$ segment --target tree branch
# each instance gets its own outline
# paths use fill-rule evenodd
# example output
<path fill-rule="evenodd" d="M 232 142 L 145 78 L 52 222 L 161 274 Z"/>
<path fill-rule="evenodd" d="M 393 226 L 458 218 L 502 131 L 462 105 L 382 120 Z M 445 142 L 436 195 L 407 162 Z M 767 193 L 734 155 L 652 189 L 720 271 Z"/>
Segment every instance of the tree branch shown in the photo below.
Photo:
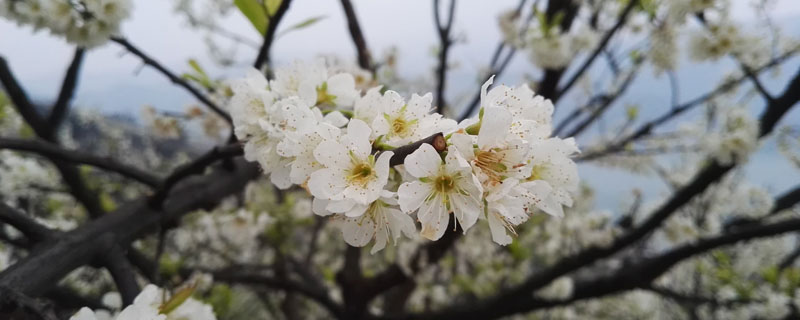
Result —
<path fill-rule="evenodd" d="M 53 160 L 80 164 L 84 164 L 111 171 L 149 186 L 154 187 L 160 183 L 161 179 L 145 171 L 117 162 L 113 158 L 107 157 L 100 157 L 75 151 L 63 149 L 56 145 L 45 141 L 39 140 L 4 138 L 0 137 L 0 149 L 8 149 L 35 153 Z"/>
<path fill-rule="evenodd" d="M 642 223 L 618 238 L 608 247 L 591 247 L 573 255 L 569 256 L 533 275 L 522 283 L 487 300 L 479 306 L 455 306 L 443 312 L 447 317 L 438 314 L 437 318 L 443 319 L 455 314 L 468 318 L 491 318 L 551 306 L 562 302 L 546 302 L 526 300 L 532 293 L 548 284 L 557 278 L 621 251 L 655 230 L 665 220 L 685 204 L 705 190 L 732 169 L 735 165 L 722 165 L 714 162 L 698 173 L 692 181 L 677 191 Z M 629 278 L 651 280 L 665 272 L 673 265 L 682 259 L 704 251 L 752 237 L 757 237 L 800 229 L 800 218 L 786 224 L 781 223 L 764 226 L 743 227 L 723 236 L 702 241 L 673 250 L 664 255 L 647 261 L 643 272 L 636 272 L 627 267 L 616 275 L 619 279 L 602 279 L 588 288 L 575 288 L 576 297 L 588 298 L 633 288 L 647 282 L 633 282 Z M 769 104 L 761 118 L 761 137 L 771 132 L 777 122 L 800 98 L 800 70 L 779 98 Z"/>
<path fill-rule="evenodd" d="M 594 61 L 606 47 L 613 36 L 626 22 L 628 16 L 634 7 L 638 4 L 638 0 L 630 0 L 619 16 L 614 26 L 608 31 L 606 33 L 590 56 L 586 60 L 565 84 L 562 88 L 557 91 L 552 100 L 556 100 L 567 92 L 580 78 L 589 68 Z"/>
<path fill-rule="evenodd" d="M 25 214 L 0 201 L 0 220 L 18 230 L 32 242 L 39 242 L 47 240 L 55 236 L 58 232 L 47 227 L 39 223 Z"/>
<path fill-rule="evenodd" d="M 47 122 L 52 135 L 54 135 L 58 128 L 62 123 L 67 113 L 71 101 L 74 95 L 82 62 L 85 55 L 85 48 L 77 47 L 72 60 L 67 70 L 57 99 L 51 109 L 50 115 Z"/>
<path fill-rule="evenodd" d="M 122 247 L 116 246 L 111 250 L 103 260 L 105 265 L 112 277 L 122 298 L 123 308 L 133 303 L 134 300 L 141 290 L 136 280 L 136 275 L 131 264 L 126 256 Z"/>
<path fill-rule="evenodd" d="M 283 18 L 291 3 L 291 0 L 282 0 L 274 15 L 269 16 L 268 24 L 261 47 L 259 49 L 258 54 L 253 66 L 260 71 L 264 64 L 270 65 L 270 52 L 272 44 L 273 43 L 278 25 Z"/>
<path fill-rule="evenodd" d="M 114 37 L 110 39 L 127 49 L 126 50 L 140 58 L 144 64 L 151 66 L 168 78 L 170 81 L 186 90 L 210 109 L 225 120 L 232 128 L 233 125 L 231 116 L 198 90 L 183 79 L 178 76 L 139 49 L 127 40 L 123 38 Z"/>
<path fill-rule="evenodd" d="M 422 144 L 428 144 L 432 145 L 437 152 L 441 152 L 445 150 L 447 146 L 446 141 L 442 133 L 436 133 L 424 139 L 418 141 L 411 144 L 405 145 L 391 150 L 394 154 L 390 160 L 390 166 L 394 166 L 398 165 L 403 164 L 406 157 L 410 154 L 417 150 Z"/>
<path fill-rule="evenodd" d="M 598 151 L 590 152 L 585 153 L 577 158 L 578 161 L 586 161 L 595 159 L 624 149 L 628 144 L 633 142 L 652 133 L 654 129 L 699 105 L 708 101 L 735 88 L 748 78 L 745 76 L 741 76 L 737 78 L 727 81 L 710 92 L 682 104 L 674 107 L 664 114 L 654 119 L 643 124 L 631 134 L 604 148 Z M 795 55 L 797 51 L 790 51 L 757 69 L 754 73 L 759 73 L 781 64 L 786 60 Z"/>
<path fill-rule="evenodd" d="M 486 81 L 493 75 L 499 77 L 503 72 L 510 61 L 516 53 L 517 49 L 513 47 L 510 48 L 507 54 L 498 67 L 497 63 L 503 50 L 506 46 L 505 40 L 501 40 L 498 44 L 493 55 L 489 65 L 490 72 L 488 74 L 481 84 Z M 468 105 L 462 110 L 458 119 L 459 122 L 469 118 L 478 106 L 480 101 L 480 92 L 478 91 Z M 520 31 L 520 35 L 524 34 L 530 23 L 532 21 L 533 13 L 531 13 Z M 515 14 L 519 16 L 526 1 L 527 0 L 520 0 L 520 1 L 515 10 Z"/>
<path fill-rule="evenodd" d="M 363 69 L 371 71 L 374 73 L 375 69 L 373 64 L 371 55 L 354 9 L 350 0 L 341 0 L 342 7 L 345 13 L 350 34 L 356 49 L 358 58 L 357 58 L 359 66 Z"/>
<path fill-rule="evenodd" d="M 28 295 L 37 296 L 46 291 L 65 275 L 118 245 L 125 246 L 135 239 L 153 230 L 164 221 L 172 221 L 193 210 L 212 207 L 227 196 L 239 191 L 252 179 L 258 176 L 258 169 L 256 165 L 236 160 L 234 170 L 218 169 L 204 177 L 188 180 L 173 192 L 164 204 L 162 210 L 155 210 L 150 207 L 146 199 L 132 202 L 117 210 L 66 233 L 57 240 L 49 242 L 0 273 L 0 285 L 9 287 Z"/>
<path fill-rule="evenodd" d="M 0 59 L 0 81 L 6 89 L 16 109 L 20 114 L 28 125 L 33 129 L 37 136 L 51 142 L 56 142 L 55 137 L 42 117 L 37 113 L 35 108 L 13 75 L 6 62 L 1 56 Z M 64 181 L 70 188 L 72 194 L 86 209 L 88 213 L 91 217 L 96 217 L 102 214 L 103 210 L 96 195 L 89 190 L 80 174 L 76 168 L 60 161 L 55 161 L 54 164 L 60 173 Z"/>
<path fill-rule="evenodd" d="M 180 166 L 173 171 L 159 186 L 155 193 L 150 198 L 149 202 L 152 207 L 156 208 L 160 208 L 162 204 L 174 186 L 186 178 L 192 175 L 201 174 L 210 166 L 218 161 L 238 156 L 243 154 L 243 148 L 238 144 L 233 144 L 221 147 L 215 147 L 205 154 L 190 162 Z"/>
<path fill-rule="evenodd" d="M 446 106 L 446 101 L 444 96 L 446 85 L 446 80 L 448 65 L 448 53 L 453 41 L 450 36 L 454 17 L 455 6 L 456 0 L 450 0 L 450 5 L 448 11 L 447 23 L 443 24 L 440 17 L 440 12 L 439 0 L 433 0 L 433 10 L 435 23 L 440 41 L 440 49 L 438 57 L 437 76 L 436 103 L 436 112 L 442 114 Z"/>

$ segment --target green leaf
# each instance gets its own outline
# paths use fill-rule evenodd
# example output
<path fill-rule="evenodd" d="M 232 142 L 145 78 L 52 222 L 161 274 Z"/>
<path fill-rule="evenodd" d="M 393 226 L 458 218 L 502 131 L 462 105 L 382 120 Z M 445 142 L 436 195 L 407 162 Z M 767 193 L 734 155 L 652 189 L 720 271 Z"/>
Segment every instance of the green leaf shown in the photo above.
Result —
<path fill-rule="evenodd" d="M 307 19 L 288 28 L 288 29 L 282 31 L 278 34 L 278 38 L 279 37 L 293 31 L 299 30 L 310 26 L 328 17 L 324 15 L 319 15 L 321 16 L 315 16 Z"/>
<path fill-rule="evenodd" d="M 196 71 L 199 75 L 205 76 L 206 78 L 208 77 L 206 72 L 201 68 L 198 62 L 194 59 L 189 59 L 188 63 L 192 69 Z"/>
<path fill-rule="evenodd" d="M 177 292 L 167 301 L 162 304 L 159 308 L 159 314 L 168 314 L 176 309 L 184 302 L 191 297 L 195 290 L 195 286 L 193 285 L 188 287 L 181 289 Z"/>
<path fill-rule="evenodd" d="M 234 0 L 234 3 L 237 7 L 261 35 L 266 34 L 269 18 L 267 14 L 267 10 L 270 6 L 270 3 L 275 1 L 267 1 L 266 7 L 260 0 Z"/>

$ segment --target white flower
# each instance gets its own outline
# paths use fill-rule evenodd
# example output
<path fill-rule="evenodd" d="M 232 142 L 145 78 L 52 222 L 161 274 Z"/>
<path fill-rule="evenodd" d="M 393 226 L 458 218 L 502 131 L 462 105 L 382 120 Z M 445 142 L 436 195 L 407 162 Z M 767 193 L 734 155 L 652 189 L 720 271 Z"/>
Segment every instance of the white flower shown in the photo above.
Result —
<path fill-rule="evenodd" d="M 431 114 L 432 93 L 421 96 L 414 94 L 407 104 L 397 92 L 389 90 L 384 95 L 381 104 L 371 107 L 379 109 L 382 114 L 374 118 L 372 125 L 375 136 L 382 136 L 381 142 L 390 146 L 397 147 L 417 141 L 437 132 L 448 132 L 456 127 L 455 121 L 448 119 L 444 119 L 438 114 Z"/>
<path fill-rule="evenodd" d="M 709 151 L 712 157 L 723 164 L 729 164 L 735 161 L 746 161 L 750 153 L 754 151 L 758 145 L 758 121 L 752 116 L 743 107 L 731 107 L 724 110 L 721 130 L 706 135 L 703 143 L 704 149 Z"/>
<path fill-rule="evenodd" d="M 365 95 L 355 101 L 353 113 L 353 118 L 358 119 L 365 122 L 365 123 L 372 124 L 376 118 L 380 116 L 383 108 L 375 107 L 384 105 L 386 102 L 386 97 L 380 93 L 382 86 L 370 88 Z"/>
<path fill-rule="evenodd" d="M 558 278 L 553 281 L 547 286 L 536 292 L 536 296 L 544 298 L 554 300 L 563 300 L 567 299 L 572 295 L 574 287 L 574 283 L 572 279 L 568 277 L 563 276 Z"/>
<path fill-rule="evenodd" d="M 312 172 L 308 185 L 311 192 L 315 197 L 332 201 L 328 208 L 332 212 L 344 212 L 349 211 L 357 204 L 365 206 L 376 200 L 379 196 L 388 179 L 389 167 L 389 160 L 393 156 L 393 152 L 382 152 L 377 159 L 371 153 L 372 148 L 369 139 L 372 131 L 367 124 L 354 118 L 348 125 L 346 134 L 338 141 L 324 141 L 318 145 L 314 152 L 315 159 L 326 168 Z M 357 216 L 364 213 L 360 212 L 350 212 L 349 216 Z"/>
<path fill-rule="evenodd" d="M 83 0 L 88 11 L 91 12 L 93 18 L 100 20 L 106 23 L 111 23 L 122 20 L 130 15 L 132 8 L 132 4 L 130 0 Z"/>
<path fill-rule="evenodd" d="M 675 32 L 674 28 L 669 24 L 665 24 L 652 30 L 650 38 L 650 50 L 649 57 L 655 69 L 656 74 L 659 74 L 664 71 L 676 70 L 675 69 L 678 63 L 678 51 Z"/>
<path fill-rule="evenodd" d="M 208 305 L 189 297 L 182 301 L 162 301 L 163 294 L 163 290 L 149 283 L 134 300 L 133 304 L 128 306 L 118 314 L 113 319 L 118 320 L 215 320 L 216 318 L 210 305 Z M 97 320 L 112 319 L 105 311 L 93 311 L 85 306 L 69 319 L 72 320 Z M 163 310 L 161 308 L 166 302 L 173 302 L 180 303 L 169 310 Z M 184 290 L 194 290 L 192 289 L 182 289 Z M 166 314 L 161 313 L 166 311 Z"/>
<path fill-rule="evenodd" d="M 572 206 L 572 199 L 571 194 L 577 191 L 579 180 L 576 164 L 569 157 L 580 152 L 579 151 L 573 138 L 563 140 L 558 138 L 551 138 L 532 146 L 530 165 L 530 174 L 521 185 L 526 191 L 523 196 L 527 199 L 530 206 L 534 206 L 551 215 L 559 217 L 563 216 L 562 206 Z"/>
<path fill-rule="evenodd" d="M 482 189 L 476 178 L 472 173 L 469 165 L 454 147 L 449 148 L 444 164 L 439 154 L 431 145 L 424 144 L 418 149 L 406 157 L 404 166 L 410 175 L 418 180 L 403 183 L 398 190 L 399 198 L 398 202 L 403 212 L 412 212 L 417 211 L 417 218 L 422 224 L 421 236 L 431 240 L 437 240 L 441 238 L 448 226 L 451 211 L 455 216 L 464 233 L 475 224 L 483 208 Z"/>
<path fill-rule="evenodd" d="M 384 191 L 382 197 L 369 205 L 364 214 L 358 217 L 343 217 L 338 221 L 344 240 L 352 246 L 359 247 L 364 246 L 374 238 L 376 242 L 370 252 L 373 254 L 385 248 L 387 242 L 390 238 L 396 244 L 401 234 L 405 234 L 408 238 L 413 237 L 416 230 L 414 222 L 410 215 L 399 210 L 395 206 L 397 203 L 392 192 Z"/>
<path fill-rule="evenodd" d="M 333 125 L 324 122 L 319 124 L 312 131 L 306 132 L 297 132 L 287 133 L 285 139 L 279 143 L 277 150 L 278 154 L 284 157 L 291 158 L 289 164 L 290 165 L 289 176 L 291 183 L 301 185 L 305 183 L 314 171 L 324 168 L 324 166 L 318 162 L 314 156 L 314 151 L 318 145 L 324 141 L 336 141 L 340 134 L 340 130 Z"/>
<path fill-rule="evenodd" d="M 553 69 L 561 68 L 567 65 L 573 57 L 572 54 L 568 37 L 562 34 L 556 35 L 552 34 L 534 38 L 529 41 L 530 45 L 530 57 L 533 63 L 542 68 Z"/>
<path fill-rule="evenodd" d="M 351 74 L 341 73 L 330 75 L 328 70 L 323 60 L 318 60 L 313 63 L 306 63 L 298 61 L 292 63 L 289 67 L 279 68 L 275 70 L 275 79 L 269 82 L 271 90 L 281 97 L 297 96 L 311 106 L 319 105 L 340 106 L 350 107 L 360 95 L 360 93 L 355 87 L 355 80 Z"/>
<path fill-rule="evenodd" d="M 526 210 L 526 201 L 522 194 L 528 191 L 518 186 L 518 180 L 512 178 L 508 178 L 500 184 L 487 191 L 486 201 L 487 205 L 486 216 L 490 229 L 493 241 L 501 245 L 507 245 L 511 243 L 513 239 L 508 235 L 509 232 L 516 235 L 514 227 L 519 225 L 528 220 L 529 216 Z"/>
<path fill-rule="evenodd" d="M 554 106 L 550 100 L 535 94 L 528 86 L 524 84 L 515 88 L 511 88 L 504 85 L 497 86 L 486 92 L 489 85 L 493 83 L 494 76 L 492 76 L 482 85 L 481 105 L 484 107 L 503 107 L 511 114 L 512 122 L 509 128 L 509 133 L 516 136 L 520 139 L 530 142 L 539 141 L 546 139 L 551 135 L 552 127 L 552 115 L 554 110 Z"/>
<path fill-rule="evenodd" d="M 475 143 L 473 136 L 460 133 L 453 134 L 450 140 L 458 150 L 471 165 L 480 182 L 487 188 L 499 184 L 507 178 L 524 179 L 529 171 L 527 167 L 527 158 L 529 147 L 526 141 L 509 134 L 512 122 L 512 117 L 510 112 L 504 108 L 498 107 L 485 107 L 485 115 L 481 122 L 480 132 L 477 137 L 477 148 L 473 147 Z"/>

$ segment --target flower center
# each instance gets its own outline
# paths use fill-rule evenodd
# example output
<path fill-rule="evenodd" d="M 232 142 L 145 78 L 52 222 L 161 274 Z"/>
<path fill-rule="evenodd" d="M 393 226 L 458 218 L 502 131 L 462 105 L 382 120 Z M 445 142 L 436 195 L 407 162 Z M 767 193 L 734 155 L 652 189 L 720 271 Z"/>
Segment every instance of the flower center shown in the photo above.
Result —
<path fill-rule="evenodd" d="M 408 130 L 409 128 L 408 122 L 404 119 L 401 117 L 397 117 L 399 118 L 396 118 L 391 122 L 393 135 L 394 134 L 400 136 L 404 136 Z"/>
<path fill-rule="evenodd" d="M 357 164 L 352 167 L 350 174 L 348 178 L 350 181 L 359 184 L 366 184 L 370 178 L 374 175 L 374 171 L 372 167 L 369 163 L 362 162 Z"/>
<path fill-rule="evenodd" d="M 531 175 L 526 179 L 527 181 L 542 180 L 542 177 L 546 169 L 547 168 L 543 165 L 534 165 L 531 171 Z"/>
<path fill-rule="evenodd" d="M 437 192 L 444 193 L 448 193 L 455 188 L 455 183 L 454 179 L 450 176 L 444 175 L 437 177 L 434 182 L 434 187 Z"/>
<path fill-rule="evenodd" d="M 504 174 L 508 168 L 503 164 L 504 156 L 498 152 L 493 150 L 485 151 L 478 150 L 474 162 L 477 167 L 481 169 L 483 173 L 487 175 L 491 181 L 499 182 L 503 180 Z"/>
<path fill-rule="evenodd" d="M 327 82 L 323 82 L 322 85 L 316 88 L 317 96 L 317 100 L 316 105 L 334 105 L 334 101 L 337 97 L 334 95 L 330 95 L 327 91 Z"/>

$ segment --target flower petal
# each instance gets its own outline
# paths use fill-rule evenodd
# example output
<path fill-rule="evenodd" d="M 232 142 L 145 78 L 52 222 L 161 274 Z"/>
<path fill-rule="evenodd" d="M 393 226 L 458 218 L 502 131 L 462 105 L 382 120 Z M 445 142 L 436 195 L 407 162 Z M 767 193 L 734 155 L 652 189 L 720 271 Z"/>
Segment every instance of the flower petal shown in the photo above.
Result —
<path fill-rule="evenodd" d="M 404 165 L 408 173 L 418 178 L 434 176 L 438 173 L 442 162 L 440 155 L 436 151 L 430 144 L 422 144 L 418 149 L 406 157 Z"/>

